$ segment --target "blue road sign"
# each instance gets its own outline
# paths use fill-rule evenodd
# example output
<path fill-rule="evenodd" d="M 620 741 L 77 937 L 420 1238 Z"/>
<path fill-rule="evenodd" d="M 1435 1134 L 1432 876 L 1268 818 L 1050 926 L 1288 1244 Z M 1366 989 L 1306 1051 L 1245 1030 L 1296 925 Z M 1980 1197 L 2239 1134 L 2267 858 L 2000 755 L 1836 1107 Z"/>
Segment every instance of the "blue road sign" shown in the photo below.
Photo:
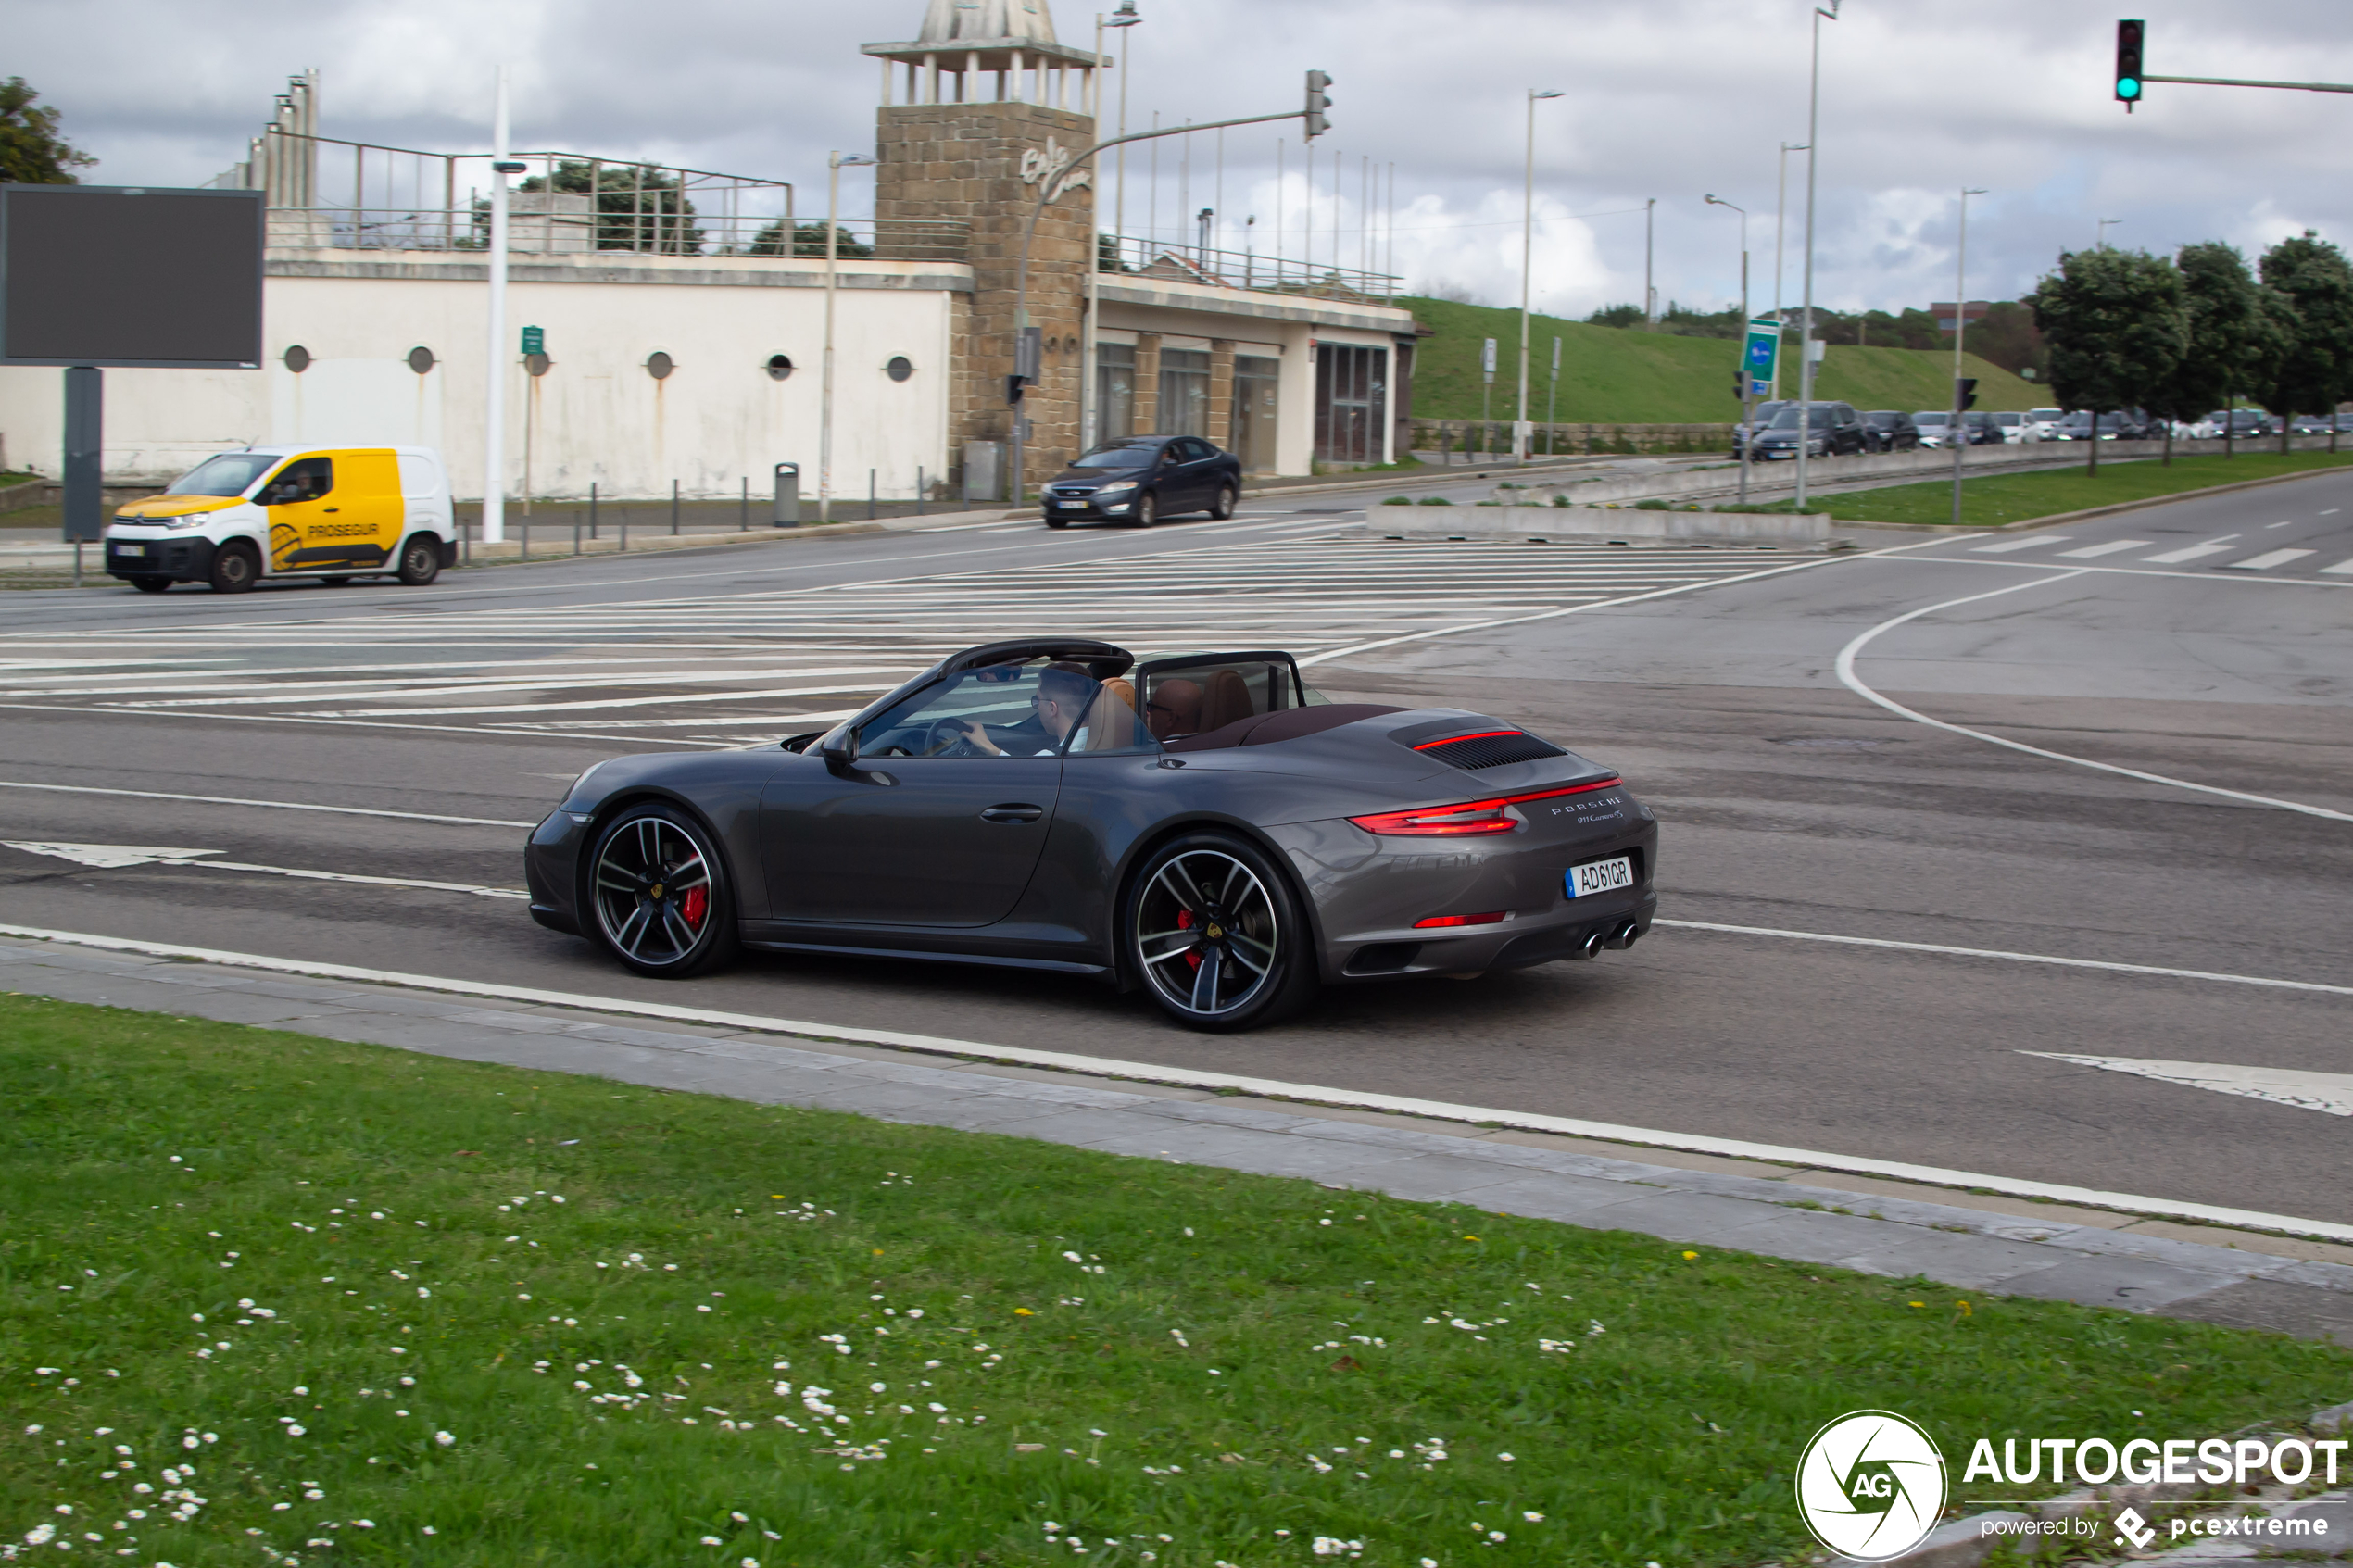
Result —
<path fill-rule="evenodd" d="M 1743 364 L 1755 383 L 1768 383 L 1775 374 L 1781 330 L 1778 321 L 1771 319 L 1751 319 L 1748 327 Z"/>

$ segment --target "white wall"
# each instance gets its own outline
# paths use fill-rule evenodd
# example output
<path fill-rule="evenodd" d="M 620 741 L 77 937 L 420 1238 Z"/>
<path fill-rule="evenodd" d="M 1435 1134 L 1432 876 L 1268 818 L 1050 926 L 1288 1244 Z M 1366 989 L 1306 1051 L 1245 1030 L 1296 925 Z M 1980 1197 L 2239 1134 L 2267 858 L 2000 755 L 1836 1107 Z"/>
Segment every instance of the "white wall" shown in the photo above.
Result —
<path fill-rule="evenodd" d="M 535 495 L 585 497 L 592 480 L 610 496 L 666 496 L 674 479 L 687 496 L 734 496 L 748 477 L 755 497 L 767 494 L 775 460 L 801 462 L 803 495 L 816 492 L 824 294 L 817 286 L 759 286 L 733 279 L 757 274 L 814 283 L 821 262 L 592 256 L 519 258 L 508 302 L 509 493 L 522 495 L 527 429 Z M 461 499 L 482 494 L 485 290 L 480 268 L 389 253 L 293 252 L 307 275 L 269 277 L 265 292 L 265 369 L 258 371 L 107 370 L 105 467 L 109 478 L 168 478 L 211 451 L 253 441 L 419 444 L 441 450 Z M 837 289 L 835 494 L 862 497 L 871 466 L 885 498 L 912 496 L 919 464 L 931 481 L 946 474 L 952 293 L 955 267 L 859 261 L 856 278 L 887 286 Z M 0 367 L 0 430 L 12 460 L 54 474 L 62 469 L 62 370 Z M 535 389 L 520 360 L 522 326 L 543 327 L 553 366 Z M 675 371 L 658 382 L 643 367 L 657 349 L 672 356 Z M 299 343 L 312 358 L 299 376 L 283 366 L 284 349 Z M 795 373 L 778 383 L 762 367 L 777 352 L 791 357 Z M 883 370 L 894 354 L 909 358 L 916 372 L 902 384 Z M 421 377 L 406 362 L 416 346 L 433 351 L 435 367 Z"/>

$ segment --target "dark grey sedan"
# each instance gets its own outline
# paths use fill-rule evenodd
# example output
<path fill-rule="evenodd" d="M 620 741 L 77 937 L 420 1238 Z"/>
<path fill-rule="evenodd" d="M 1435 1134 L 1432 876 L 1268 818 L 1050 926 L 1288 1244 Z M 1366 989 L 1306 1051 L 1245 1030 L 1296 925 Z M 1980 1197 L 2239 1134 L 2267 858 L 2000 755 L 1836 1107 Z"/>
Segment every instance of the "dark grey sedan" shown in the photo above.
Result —
<path fill-rule="evenodd" d="M 1074 521 L 1111 521 L 1148 528 L 1161 518 L 1199 511 L 1219 520 L 1230 517 L 1240 494 L 1241 470 L 1239 458 L 1195 435 L 1131 437 L 1102 445 L 1088 452 L 1043 487 L 1041 500 L 1046 526 L 1060 528 Z"/>
<path fill-rule="evenodd" d="M 1177 1023 L 1219 1032 L 1263 1025 L 1305 1006 L 1321 986 L 1515 968 L 1632 947 L 1655 914 L 1657 824 L 1616 772 L 1511 724 L 1463 709 L 1328 703 L 1307 687 L 1290 654 L 1251 650 L 1136 659 L 1110 644 L 1067 637 L 990 644 L 946 659 L 832 730 L 759 749 L 615 759 L 588 770 L 532 834 L 525 858 L 533 917 L 547 927 L 585 936 L 636 973 L 664 978 L 704 972 L 743 948 L 998 965 L 1048 976 L 1088 976 L 1147 995 Z"/>

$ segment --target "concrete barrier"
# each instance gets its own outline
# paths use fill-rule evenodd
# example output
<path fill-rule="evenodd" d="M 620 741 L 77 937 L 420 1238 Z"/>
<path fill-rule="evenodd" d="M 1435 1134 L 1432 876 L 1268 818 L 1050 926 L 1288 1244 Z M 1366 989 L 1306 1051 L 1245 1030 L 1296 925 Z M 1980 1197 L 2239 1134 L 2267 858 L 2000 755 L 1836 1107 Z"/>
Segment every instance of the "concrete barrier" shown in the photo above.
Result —
<path fill-rule="evenodd" d="M 1685 545 L 1767 545 L 1803 549 L 1828 548 L 1831 519 L 1819 514 L 1704 512 L 1582 507 L 1474 506 L 1470 507 L 1371 508 L 1366 523 L 1346 532 L 1348 537 Z"/>

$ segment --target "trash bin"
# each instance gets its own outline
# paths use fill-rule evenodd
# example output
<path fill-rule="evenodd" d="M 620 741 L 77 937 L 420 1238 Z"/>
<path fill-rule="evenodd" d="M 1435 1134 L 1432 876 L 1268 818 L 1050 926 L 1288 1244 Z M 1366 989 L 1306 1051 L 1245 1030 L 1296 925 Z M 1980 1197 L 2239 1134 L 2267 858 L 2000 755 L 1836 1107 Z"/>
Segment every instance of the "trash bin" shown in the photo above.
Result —
<path fill-rule="evenodd" d="M 963 497 L 966 505 L 992 503 L 1001 499 L 1003 474 L 1002 461 L 1003 443 L 992 441 L 967 441 L 963 449 Z"/>
<path fill-rule="evenodd" d="M 772 526 L 786 527 L 798 526 L 799 520 L 799 465 L 792 462 L 778 462 L 774 467 L 774 506 Z"/>

